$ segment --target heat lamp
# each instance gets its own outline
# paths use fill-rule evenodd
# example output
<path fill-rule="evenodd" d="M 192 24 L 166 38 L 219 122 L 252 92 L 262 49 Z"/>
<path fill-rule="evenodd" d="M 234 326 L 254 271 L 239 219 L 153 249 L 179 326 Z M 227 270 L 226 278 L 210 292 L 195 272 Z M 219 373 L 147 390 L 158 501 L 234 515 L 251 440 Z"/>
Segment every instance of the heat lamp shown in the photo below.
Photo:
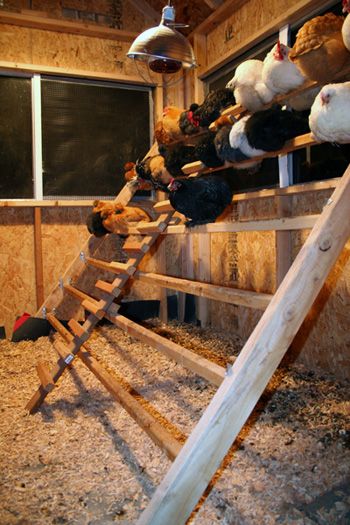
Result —
<path fill-rule="evenodd" d="M 175 9 L 170 2 L 163 9 L 160 24 L 141 33 L 132 44 L 127 54 L 129 58 L 146 63 L 153 72 L 164 74 L 172 74 L 177 72 L 182 68 L 189 69 L 197 66 L 192 47 L 188 41 L 175 27 L 188 27 L 184 24 L 175 22 Z"/>

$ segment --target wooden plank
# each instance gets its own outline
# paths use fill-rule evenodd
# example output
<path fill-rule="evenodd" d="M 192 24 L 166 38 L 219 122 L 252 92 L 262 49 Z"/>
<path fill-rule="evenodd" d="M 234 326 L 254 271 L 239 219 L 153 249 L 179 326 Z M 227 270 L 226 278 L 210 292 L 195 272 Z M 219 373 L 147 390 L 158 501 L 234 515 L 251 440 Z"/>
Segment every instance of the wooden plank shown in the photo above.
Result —
<path fill-rule="evenodd" d="M 67 364 L 68 368 L 72 368 L 71 364 L 73 361 L 75 357 L 75 355 L 70 352 L 68 347 L 65 344 L 58 340 L 55 340 L 53 344 L 54 347 L 60 357 L 66 366 Z"/>
<path fill-rule="evenodd" d="M 36 292 L 36 296 L 37 308 L 43 303 L 44 299 L 44 289 L 43 266 L 42 244 L 41 225 L 41 209 L 36 207 L 34 209 L 34 254 L 35 276 Z"/>
<path fill-rule="evenodd" d="M 90 70 L 86 70 L 49 66 L 41 64 L 33 64 L 5 61 L 0 61 L 0 70 L 11 72 L 17 71 L 27 73 L 35 73 L 50 74 L 58 76 L 86 78 L 88 79 L 103 80 L 129 84 L 131 83 L 141 85 L 153 86 L 152 82 L 147 82 L 139 76 L 135 76 L 122 74 L 116 71 L 112 73 L 98 72 Z"/>
<path fill-rule="evenodd" d="M 149 284 L 154 284 L 175 290 L 231 304 L 241 305 L 246 307 L 264 310 L 268 305 L 273 295 L 268 294 L 242 290 L 192 280 L 147 272 L 136 271 L 134 278 Z"/>
<path fill-rule="evenodd" d="M 74 335 L 78 337 L 82 340 L 87 340 L 89 336 L 89 335 L 84 329 L 82 325 L 73 318 L 69 320 L 68 324 Z"/>
<path fill-rule="evenodd" d="M 65 339 L 68 343 L 72 341 L 74 336 L 73 335 L 52 313 L 48 313 L 46 318 L 50 323 L 53 328 Z"/>
<path fill-rule="evenodd" d="M 308 216 L 300 216 L 289 218 L 272 219 L 255 221 L 230 222 L 230 223 L 223 222 L 209 223 L 210 224 L 196 226 L 189 228 L 184 225 L 169 226 L 166 231 L 161 234 L 164 235 L 176 234 L 207 233 L 239 232 L 244 231 L 262 231 L 285 230 L 309 229 L 313 227 L 319 215 L 310 215 Z"/>
<path fill-rule="evenodd" d="M 18 13 L 0 10 L 0 24 L 7 24 L 49 31 L 59 32 L 87 36 L 102 39 L 115 40 L 123 42 L 132 42 L 138 35 L 138 33 L 101 26 L 101 25 L 83 21 L 75 21 L 37 16 L 29 14 Z"/>
<path fill-rule="evenodd" d="M 319 292 L 330 270 L 337 259 L 350 235 L 350 221 L 343 218 L 349 218 L 350 206 L 350 167 L 349 167 L 298 255 L 284 280 L 226 377 L 175 461 L 155 493 L 149 505 L 139 519 L 136 525 L 162 525 L 169 522 L 173 525 L 183 525 L 189 516 L 257 402 L 292 341 Z"/>
<path fill-rule="evenodd" d="M 290 140 L 285 143 L 284 147 L 279 150 L 272 152 L 270 152 L 238 162 L 225 162 L 223 166 L 216 168 L 207 168 L 201 161 L 197 161 L 187 164 L 182 167 L 183 172 L 188 175 L 192 173 L 203 172 L 214 172 L 231 167 L 237 167 L 249 164 L 254 160 L 259 161 L 266 158 L 270 158 L 285 154 L 306 147 L 321 144 L 312 137 L 311 133 L 306 133 Z"/>
<path fill-rule="evenodd" d="M 49 370 L 49 366 L 47 362 L 41 361 L 36 366 L 37 372 L 42 386 L 47 392 L 51 392 L 55 387 L 52 376 Z"/>
<path fill-rule="evenodd" d="M 210 282 L 211 278 L 211 234 L 198 234 L 198 240 L 197 244 L 198 248 L 198 259 L 197 264 L 198 280 L 202 282 Z M 209 301 L 207 297 L 197 295 L 196 302 L 197 319 L 199 320 L 201 327 L 206 327 L 208 323 L 209 313 Z"/>
<path fill-rule="evenodd" d="M 189 36 L 191 37 L 197 34 L 207 34 L 214 29 L 221 23 L 228 19 L 231 14 L 236 10 L 243 4 L 245 0 L 226 0 L 204 21 L 199 25 L 196 28 Z"/>
<path fill-rule="evenodd" d="M 155 26 L 159 25 L 161 18 L 162 13 L 155 10 L 147 1 L 143 0 L 128 0 L 131 5 L 132 5 L 146 18 L 148 23 L 152 23 Z"/>
<path fill-rule="evenodd" d="M 216 385 L 220 385 L 225 375 L 225 369 L 206 359 L 201 357 L 177 344 L 162 337 L 143 327 L 121 315 L 112 316 L 107 313 L 106 318 L 114 324 L 129 334 L 142 342 L 147 344 L 158 350 L 170 358 Z"/>
<path fill-rule="evenodd" d="M 110 262 L 92 258 L 87 256 L 86 260 L 87 264 L 103 270 L 106 270 L 112 273 L 126 273 L 130 275 L 135 272 L 135 266 L 131 265 L 128 263 L 123 263 L 114 261 Z"/>
<path fill-rule="evenodd" d="M 292 239 L 290 230 L 283 231 L 276 231 L 275 236 L 276 269 L 276 288 L 280 285 L 288 271 L 292 263 Z M 291 215 L 292 211 L 292 202 L 290 196 L 285 195 L 276 197 L 277 203 L 277 213 L 279 217 L 287 217 Z"/>
<path fill-rule="evenodd" d="M 181 444 L 167 431 L 158 423 L 154 417 L 149 414 L 135 398 L 122 387 L 111 374 L 107 372 L 93 356 L 85 349 L 80 351 L 79 357 L 89 369 L 99 380 L 120 404 L 133 418 L 138 424 L 151 438 L 168 456 L 172 460 L 176 457 L 181 449 Z"/>

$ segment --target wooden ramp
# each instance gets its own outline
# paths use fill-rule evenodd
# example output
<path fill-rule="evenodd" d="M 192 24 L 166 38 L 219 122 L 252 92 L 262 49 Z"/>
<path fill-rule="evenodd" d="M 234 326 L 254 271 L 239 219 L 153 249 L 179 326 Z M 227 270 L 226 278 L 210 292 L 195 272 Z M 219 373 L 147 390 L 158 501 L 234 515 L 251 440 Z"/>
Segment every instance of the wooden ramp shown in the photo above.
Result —
<path fill-rule="evenodd" d="M 239 432 L 246 421 L 288 348 L 322 286 L 328 274 L 350 235 L 350 165 L 315 224 L 309 237 L 274 296 L 228 289 L 208 284 L 140 272 L 138 266 L 143 257 L 159 236 L 165 233 L 174 213 L 166 202 L 155 205 L 158 216 L 157 221 L 137 225 L 132 232 L 140 234 L 141 240 L 136 244 L 127 240 L 124 249 L 129 255 L 126 263 L 115 261 L 108 263 L 92 257 L 85 258 L 84 262 L 78 257 L 66 274 L 82 264 L 113 273 L 116 277 L 111 284 L 99 279 L 94 285 L 103 292 L 103 299 L 98 300 L 67 283 L 63 284 L 65 292 L 77 298 L 89 313 L 87 319 L 82 324 L 73 319 L 68 322 L 69 330 L 52 314 L 56 290 L 46 299 L 47 318 L 63 339 L 54 343 L 59 358 L 52 371 L 44 361 L 36 366 L 41 384 L 28 403 L 27 408 L 31 413 L 38 409 L 66 369 L 72 366 L 76 357 L 80 358 L 114 397 L 174 462 L 171 468 L 138 521 L 138 525 L 181 525 L 185 523 Z M 218 390 L 196 427 L 183 446 L 152 417 L 100 364 L 91 354 L 85 345 L 98 321 L 105 317 L 129 334 L 154 347 L 217 386 Z M 197 295 L 262 309 L 266 308 L 264 314 L 232 367 L 225 369 L 153 333 L 119 314 L 117 300 L 130 277 L 179 290 L 189 290 Z M 126 204 L 133 191 L 126 187 L 116 199 Z"/>

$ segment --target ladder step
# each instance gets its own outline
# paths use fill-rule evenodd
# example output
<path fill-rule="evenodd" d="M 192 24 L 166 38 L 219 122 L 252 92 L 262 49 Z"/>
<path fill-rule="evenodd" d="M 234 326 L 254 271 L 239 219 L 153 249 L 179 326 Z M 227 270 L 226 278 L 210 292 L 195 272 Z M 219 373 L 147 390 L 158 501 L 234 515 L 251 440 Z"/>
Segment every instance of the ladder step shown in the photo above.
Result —
<path fill-rule="evenodd" d="M 127 253 L 134 253 L 141 254 L 146 253 L 149 249 L 149 245 L 147 244 L 135 241 L 136 242 L 130 241 L 125 241 L 127 242 L 123 245 L 122 250 Z"/>
<path fill-rule="evenodd" d="M 73 318 L 69 320 L 68 324 L 74 335 L 81 339 L 85 341 L 89 338 L 89 334 L 85 331 L 82 325 Z"/>
<path fill-rule="evenodd" d="M 145 234 L 150 233 L 154 233 L 161 232 L 165 230 L 167 226 L 167 222 L 158 219 L 157 221 L 147 223 L 145 222 L 140 222 L 137 226 L 137 230 L 141 233 Z"/>
<path fill-rule="evenodd" d="M 104 315 L 104 311 L 101 306 L 102 302 L 95 299 L 90 296 L 84 292 L 70 285 L 65 285 L 64 288 L 65 290 L 81 302 L 81 306 L 90 312 L 94 314 L 97 318 L 102 319 Z"/>
<path fill-rule="evenodd" d="M 165 201 L 161 201 L 155 204 L 153 207 L 155 210 L 156 211 L 160 213 L 169 212 L 173 212 L 174 210 L 169 200 L 163 200 Z"/>
<path fill-rule="evenodd" d="M 130 275 L 134 273 L 136 269 L 130 262 L 126 263 L 114 262 L 115 261 L 109 262 L 100 260 L 89 257 L 85 259 L 87 263 L 97 268 L 109 271 L 113 273 L 120 273 L 124 272 Z"/>
<path fill-rule="evenodd" d="M 68 347 L 63 343 L 62 342 L 57 340 L 58 341 L 54 341 L 53 345 L 60 357 L 67 365 L 71 364 L 75 357 L 70 351 Z"/>
<path fill-rule="evenodd" d="M 102 280 L 98 280 L 95 284 L 95 287 L 104 292 L 108 294 L 111 294 L 117 297 L 119 296 L 122 290 L 123 284 L 125 283 L 125 279 L 119 278 L 117 278 L 111 283 Z"/>
<path fill-rule="evenodd" d="M 52 313 L 48 313 L 46 317 L 48 321 L 49 321 L 51 325 L 67 342 L 71 342 L 72 341 L 74 336 L 72 334 Z"/>
<path fill-rule="evenodd" d="M 51 392 L 55 387 L 54 380 L 50 372 L 48 363 L 46 361 L 42 361 L 38 363 L 36 367 L 39 378 L 42 386 L 46 391 L 47 392 Z"/>

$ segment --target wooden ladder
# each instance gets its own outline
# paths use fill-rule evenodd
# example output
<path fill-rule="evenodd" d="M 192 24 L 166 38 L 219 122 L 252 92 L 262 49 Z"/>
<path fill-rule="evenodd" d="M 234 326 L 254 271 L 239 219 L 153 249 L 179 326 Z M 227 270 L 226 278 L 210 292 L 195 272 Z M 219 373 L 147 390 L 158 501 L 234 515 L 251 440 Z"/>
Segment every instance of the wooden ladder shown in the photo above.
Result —
<path fill-rule="evenodd" d="M 157 223 L 163 225 L 158 230 L 155 223 L 146 223 L 140 228 L 144 236 L 145 248 L 129 243 L 130 255 L 127 263 L 106 263 L 90 258 L 86 263 L 116 273 L 117 277 L 112 284 L 97 280 L 96 286 L 107 295 L 100 302 L 87 296 L 70 285 L 66 285 L 67 292 L 79 297 L 83 306 L 91 313 L 83 325 L 72 319 L 68 322 L 70 330 L 66 329 L 54 315 L 48 313 L 48 319 L 64 339 L 66 343 L 55 342 L 55 347 L 60 357 L 54 369 L 50 371 L 45 363 L 40 363 L 37 368 L 41 385 L 26 407 L 33 413 L 44 400 L 66 368 L 70 366 L 75 356 L 79 357 L 126 410 L 174 462 L 146 509 L 138 520 L 137 525 L 184 525 L 236 437 L 245 423 L 293 339 L 350 235 L 350 170 L 349 166 L 317 221 L 305 243 L 234 364 L 226 370 L 168 340 L 165 345 L 162 338 L 120 315 L 114 301 L 131 275 L 136 275 L 137 267 L 145 252 L 169 223 L 172 213 L 167 202 L 157 204 L 155 209 L 161 213 Z M 124 390 L 90 353 L 84 345 L 99 319 L 104 316 L 130 334 L 151 345 L 207 379 L 219 387 L 216 393 L 194 430 L 183 445 L 169 433 Z"/>

